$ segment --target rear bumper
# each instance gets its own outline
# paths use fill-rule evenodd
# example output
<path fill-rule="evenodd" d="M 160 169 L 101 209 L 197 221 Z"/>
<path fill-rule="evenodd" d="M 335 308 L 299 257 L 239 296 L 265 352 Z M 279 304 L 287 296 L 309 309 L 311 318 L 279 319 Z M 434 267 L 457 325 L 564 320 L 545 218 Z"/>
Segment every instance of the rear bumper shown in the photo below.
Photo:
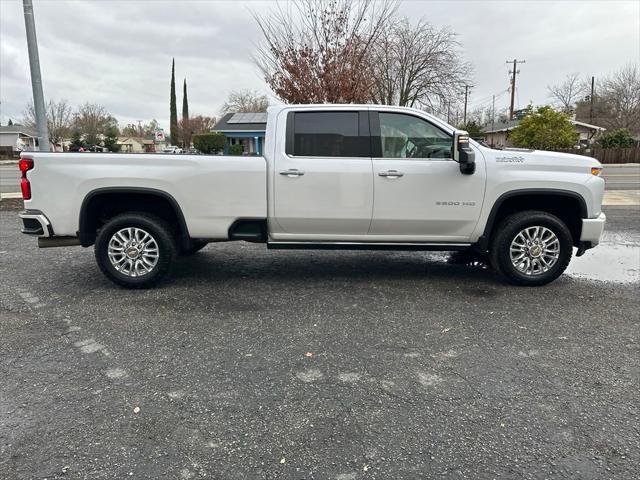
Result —
<path fill-rule="evenodd" d="M 43 237 L 52 237 L 54 234 L 52 226 L 47 217 L 39 210 L 25 210 L 19 213 L 19 217 L 22 219 L 23 225 L 21 232 L 30 235 L 35 235 Z"/>
<path fill-rule="evenodd" d="M 604 228 L 606 221 L 606 215 L 601 212 L 598 218 L 590 219 L 582 219 L 582 231 L 580 239 L 580 243 L 590 244 L 590 248 L 599 244 Z"/>

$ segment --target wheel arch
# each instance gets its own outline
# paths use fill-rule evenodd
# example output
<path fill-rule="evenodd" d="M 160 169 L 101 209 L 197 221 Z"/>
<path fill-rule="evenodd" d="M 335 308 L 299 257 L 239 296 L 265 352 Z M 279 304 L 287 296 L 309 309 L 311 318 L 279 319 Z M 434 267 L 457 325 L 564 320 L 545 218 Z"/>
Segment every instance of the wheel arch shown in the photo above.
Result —
<path fill-rule="evenodd" d="M 97 231 L 101 224 L 102 218 L 97 217 L 102 214 L 110 218 L 120 213 L 131 212 L 145 212 L 155 214 L 174 225 L 177 239 L 181 245 L 187 246 L 190 239 L 188 229 L 183 212 L 175 198 L 167 192 L 158 189 L 143 187 L 102 187 L 90 191 L 84 198 L 80 207 L 78 237 L 82 246 L 89 247 L 95 242 Z M 138 202 L 135 208 L 131 208 L 127 203 L 134 200 Z"/>
<path fill-rule="evenodd" d="M 557 189 L 520 189 L 504 193 L 496 200 L 491 209 L 482 235 L 478 241 L 478 245 L 481 250 L 488 250 L 491 240 L 497 226 L 508 214 L 526 210 L 540 210 L 556 215 L 568 226 L 572 234 L 574 245 L 578 245 L 582 224 L 581 219 L 588 217 L 587 204 L 583 196 L 574 191 Z"/>

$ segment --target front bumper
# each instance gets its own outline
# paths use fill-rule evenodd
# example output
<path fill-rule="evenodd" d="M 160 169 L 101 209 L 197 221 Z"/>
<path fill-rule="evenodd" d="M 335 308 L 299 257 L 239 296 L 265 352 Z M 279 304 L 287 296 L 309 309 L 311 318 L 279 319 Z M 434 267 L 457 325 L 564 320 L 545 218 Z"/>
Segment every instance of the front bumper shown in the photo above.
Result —
<path fill-rule="evenodd" d="M 598 218 L 588 219 L 582 219 L 582 230 L 580 240 L 581 243 L 588 244 L 590 249 L 591 248 L 599 244 L 604 228 L 606 221 L 606 215 L 601 212 Z"/>
<path fill-rule="evenodd" d="M 22 233 L 30 235 L 36 235 L 42 237 L 52 237 L 54 234 L 51 224 L 46 216 L 40 210 L 25 210 L 19 213 L 19 216 L 22 220 L 23 224 Z"/>

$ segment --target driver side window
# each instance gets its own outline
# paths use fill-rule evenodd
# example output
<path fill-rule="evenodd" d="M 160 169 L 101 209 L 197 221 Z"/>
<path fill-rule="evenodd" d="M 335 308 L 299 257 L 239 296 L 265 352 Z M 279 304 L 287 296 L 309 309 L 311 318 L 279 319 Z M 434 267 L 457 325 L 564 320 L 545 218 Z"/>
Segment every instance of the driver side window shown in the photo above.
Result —
<path fill-rule="evenodd" d="M 453 139 L 450 135 L 428 122 L 415 116 L 397 113 L 389 113 L 379 112 L 380 136 L 383 158 L 412 158 L 421 159 L 432 158 L 451 159 Z"/>

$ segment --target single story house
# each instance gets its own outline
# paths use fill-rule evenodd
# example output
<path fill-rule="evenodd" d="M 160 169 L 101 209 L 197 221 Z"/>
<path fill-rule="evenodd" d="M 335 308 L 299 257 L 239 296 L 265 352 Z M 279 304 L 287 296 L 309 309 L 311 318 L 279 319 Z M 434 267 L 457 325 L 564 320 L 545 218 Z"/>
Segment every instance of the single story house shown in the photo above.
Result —
<path fill-rule="evenodd" d="M 117 144 L 121 146 L 121 152 L 126 153 L 151 153 L 156 151 L 155 146 L 154 140 L 140 137 L 118 137 Z"/>
<path fill-rule="evenodd" d="M 224 148 L 224 153 L 227 154 L 230 146 L 238 144 L 242 145 L 244 155 L 262 155 L 266 130 L 267 116 L 266 112 L 261 113 L 229 113 L 225 115 L 219 120 L 211 131 L 221 133 L 226 137 L 227 141 Z"/>
<path fill-rule="evenodd" d="M 514 119 L 505 121 L 495 122 L 492 129 L 491 124 L 483 126 L 484 136 L 484 141 L 489 145 L 496 147 L 511 147 L 510 132 L 520 123 L 521 119 Z M 572 119 L 570 120 L 578 134 L 578 140 L 577 144 L 582 147 L 586 147 L 592 144 L 597 135 L 606 130 L 605 128 Z"/>
<path fill-rule="evenodd" d="M 0 126 L 0 147 L 5 147 L 6 150 L 11 146 L 13 152 L 20 151 L 31 151 L 36 150 L 38 144 L 36 133 L 27 127 L 17 124 L 5 125 Z"/>

